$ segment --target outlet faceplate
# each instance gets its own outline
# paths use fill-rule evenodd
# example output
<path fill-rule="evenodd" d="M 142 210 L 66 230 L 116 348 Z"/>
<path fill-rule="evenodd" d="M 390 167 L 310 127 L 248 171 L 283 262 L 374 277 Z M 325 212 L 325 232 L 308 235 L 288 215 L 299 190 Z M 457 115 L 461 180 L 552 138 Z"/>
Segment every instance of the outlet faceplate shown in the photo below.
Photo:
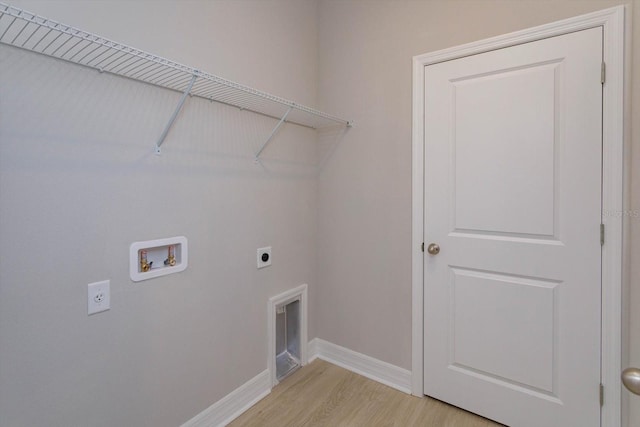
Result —
<path fill-rule="evenodd" d="M 108 310 L 110 309 L 110 280 L 105 280 L 107 281 L 96 282 L 88 284 L 88 315 L 90 315 Z"/>
<path fill-rule="evenodd" d="M 261 248 L 257 248 L 257 267 L 258 269 L 266 267 L 271 265 L 272 261 L 271 251 L 271 247 L 265 247 Z"/>

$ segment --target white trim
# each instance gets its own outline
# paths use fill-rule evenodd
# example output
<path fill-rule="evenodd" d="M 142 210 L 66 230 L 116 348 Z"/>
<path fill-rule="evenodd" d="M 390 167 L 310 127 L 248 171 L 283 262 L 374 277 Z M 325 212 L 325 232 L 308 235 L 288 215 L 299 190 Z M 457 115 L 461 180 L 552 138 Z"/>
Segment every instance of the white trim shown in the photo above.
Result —
<path fill-rule="evenodd" d="M 424 312 L 423 289 L 423 253 L 420 248 L 423 241 L 424 156 L 423 147 L 424 134 L 424 66 L 440 62 L 599 26 L 604 28 L 604 59 L 606 63 L 607 78 L 603 91 L 603 212 L 623 213 L 624 145 L 624 88 L 624 23 L 625 5 L 612 8 L 492 38 L 464 45 L 413 57 L 413 116 L 412 227 L 413 254 L 412 259 L 412 376 L 411 386 L 412 394 L 423 396 L 423 316 Z M 601 415 L 601 426 L 606 427 L 620 426 L 621 383 L 620 379 L 621 365 L 622 267 L 623 245 L 622 215 L 604 215 L 602 220 L 606 227 L 606 242 L 603 248 L 602 268 L 603 280 L 602 321 L 602 382 L 605 386 L 605 397 Z"/>
<path fill-rule="evenodd" d="M 270 379 L 270 374 L 268 370 L 265 370 L 247 382 L 182 425 L 181 427 L 220 427 L 225 426 L 235 419 L 271 392 Z"/>
<path fill-rule="evenodd" d="M 603 212 L 623 212 L 624 206 L 624 28 L 624 5 L 610 10 L 604 29 L 604 60 L 606 64 L 607 79 L 603 91 Z M 602 254 L 602 275 L 603 281 L 602 304 L 602 383 L 605 387 L 604 404 L 601 415 L 601 425 L 605 427 L 619 426 L 621 422 L 621 385 L 620 375 L 622 368 L 622 317 L 623 241 L 623 215 L 603 215 L 602 220 L 606 230 L 606 238 Z"/>
<path fill-rule="evenodd" d="M 304 352 L 310 362 L 318 358 L 406 393 L 410 393 L 411 379 L 411 372 L 393 365 L 323 340 L 315 338 L 307 343 L 308 351 Z M 228 424 L 245 412 L 271 392 L 272 376 L 270 370 L 265 370 L 244 384 L 185 423 L 180 427 L 221 427 Z M 306 293 L 306 284 L 285 293 L 289 297 L 282 299 L 283 302 L 289 300 L 294 301 L 301 291 Z M 285 295 L 281 294 L 275 299 Z"/>
<path fill-rule="evenodd" d="M 411 391 L 414 396 L 424 397 L 423 352 L 424 326 L 424 289 L 423 285 L 424 277 L 424 252 L 423 248 L 424 242 L 424 207 L 423 203 L 424 195 L 424 124 L 423 120 L 424 114 L 424 60 L 414 56 L 413 63 L 413 89 L 412 160 L 412 306 L 412 372 Z"/>
<path fill-rule="evenodd" d="M 308 353 L 308 363 L 310 363 L 317 359 L 319 355 L 318 354 L 318 349 L 317 344 L 319 339 L 317 338 L 312 339 L 314 340 L 309 341 L 307 349 Z"/>
<path fill-rule="evenodd" d="M 309 345 L 315 352 L 312 357 L 321 359 L 378 382 L 408 394 L 411 392 L 411 372 L 407 370 L 340 346 L 323 340 L 316 337 Z"/>
<path fill-rule="evenodd" d="M 295 288 L 291 289 L 269 299 L 268 304 L 268 313 L 267 330 L 268 345 L 267 364 L 271 380 L 271 385 L 274 386 L 278 384 L 276 373 L 275 334 L 276 306 L 299 300 L 300 304 L 300 360 L 302 367 L 308 363 L 307 334 L 308 317 L 307 303 L 308 287 L 306 283 Z"/>

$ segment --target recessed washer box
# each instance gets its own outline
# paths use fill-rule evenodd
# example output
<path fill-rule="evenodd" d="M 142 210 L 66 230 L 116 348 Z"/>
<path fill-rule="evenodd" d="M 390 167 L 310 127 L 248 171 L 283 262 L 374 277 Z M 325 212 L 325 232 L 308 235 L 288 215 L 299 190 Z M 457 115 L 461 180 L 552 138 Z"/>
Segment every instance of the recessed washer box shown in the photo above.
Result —
<path fill-rule="evenodd" d="M 131 280 L 137 282 L 183 271 L 187 268 L 188 262 L 188 251 L 187 238 L 183 236 L 138 242 L 132 243 L 130 247 L 130 276 Z"/>

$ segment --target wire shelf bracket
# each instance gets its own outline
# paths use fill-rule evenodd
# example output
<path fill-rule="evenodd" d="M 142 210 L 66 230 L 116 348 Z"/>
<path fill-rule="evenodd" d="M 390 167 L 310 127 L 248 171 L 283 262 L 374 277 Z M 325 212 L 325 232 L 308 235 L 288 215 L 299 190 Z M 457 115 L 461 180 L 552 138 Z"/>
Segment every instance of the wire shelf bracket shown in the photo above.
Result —
<path fill-rule="evenodd" d="M 286 119 L 289 114 L 293 109 L 292 105 L 287 111 L 274 128 L 255 156 L 255 162 L 258 162 L 259 160 L 260 155 L 269 143 L 273 138 L 279 129 L 286 120 Z"/>
<path fill-rule="evenodd" d="M 317 130 L 337 126 L 352 127 L 352 122 L 243 85 L 164 58 L 49 19 L 0 2 L 0 43 L 52 57 L 86 67 L 143 82 L 182 93 L 182 98 L 158 140 L 154 149 L 158 154 L 188 95 L 195 96 L 280 120 L 256 154 L 256 160 L 284 123 L 289 123 Z"/>
<path fill-rule="evenodd" d="M 177 117 L 183 107 L 187 97 L 190 93 L 197 78 L 197 75 L 194 74 L 187 88 L 184 92 L 174 112 L 170 118 L 161 135 L 157 143 L 156 142 L 155 153 L 159 156 L 161 153 L 161 146 L 164 142 L 168 133 Z"/>

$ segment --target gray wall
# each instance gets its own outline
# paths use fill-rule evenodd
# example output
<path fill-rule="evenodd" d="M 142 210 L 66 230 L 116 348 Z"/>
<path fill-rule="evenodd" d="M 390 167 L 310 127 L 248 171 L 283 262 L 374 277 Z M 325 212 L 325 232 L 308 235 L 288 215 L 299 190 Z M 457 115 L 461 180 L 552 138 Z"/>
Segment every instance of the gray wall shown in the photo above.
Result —
<path fill-rule="evenodd" d="M 318 337 L 411 370 L 411 189 L 412 57 L 417 55 L 618 5 L 623 1 L 557 0 L 455 0 L 399 1 L 319 0 L 319 72 L 318 101 L 322 108 L 351 116 L 356 124 L 338 146 L 319 177 L 318 220 Z M 627 94 L 634 108 L 630 113 L 629 155 L 632 184 L 631 209 L 640 212 L 640 84 L 637 78 L 640 67 L 640 1 L 632 2 L 635 26 L 629 43 L 633 62 L 632 76 Z M 632 286 L 626 302 L 640 308 L 640 218 L 631 216 L 627 222 L 631 250 L 627 267 Z M 640 316 L 637 309 L 624 329 L 631 331 L 631 365 L 640 366 Z M 640 408 L 637 398 L 631 407 L 640 426 Z"/>
<path fill-rule="evenodd" d="M 315 132 L 289 125 L 265 151 L 263 166 L 253 164 L 253 156 L 276 122 L 192 97 L 164 145 L 161 158 L 152 154 L 154 144 L 181 95 L 0 45 L 0 389 L 0 426 L 178 426 L 267 368 L 267 297 L 307 282 L 310 286 L 309 297 L 314 302 L 317 198 Z M 317 59 L 316 3 L 308 1 L 148 2 L 15 1 L 15 5 L 300 102 L 315 104 Z M 137 283 L 129 281 L 129 246 L 132 242 L 185 234 L 189 241 L 189 267 L 185 272 Z M 87 317 L 87 283 L 111 279 L 111 311 Z M 256 270 L 256 247 L 273 245 L 273 266 Z M 312 313 L 309 336 L 316 336 Z"/>

